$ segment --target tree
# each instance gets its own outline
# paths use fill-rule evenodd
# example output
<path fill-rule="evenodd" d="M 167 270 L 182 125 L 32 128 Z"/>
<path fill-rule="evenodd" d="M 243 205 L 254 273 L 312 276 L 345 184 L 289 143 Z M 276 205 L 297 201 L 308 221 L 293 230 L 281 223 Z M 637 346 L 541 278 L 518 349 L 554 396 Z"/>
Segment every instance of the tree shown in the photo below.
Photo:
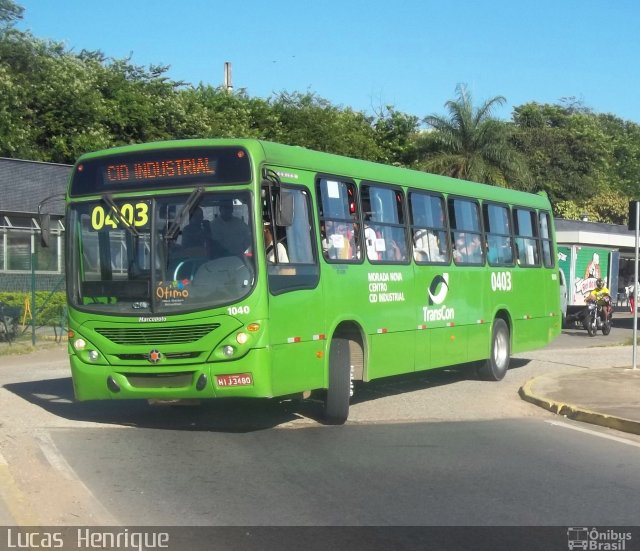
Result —
<path fill-rule="evenodd" d="M 265 129 L 267 138 L 272 140 L 326 152 L 369 160 L 378 160 L 382 154 L 375 140 L 372 119 L 359 112 L 333 105 L 327 100 L 319 97 L 313 93 L 291 93 L 283 92 L 275 96 L 270 103 L 273 115 L 277 118 L 278 124 L 272 129 Z"/>
<path fill-rule="evenodd" d="M 515 127 L 512 137 L 515 146 L 527 160 L 536 189 L 546 191 L 553 202 L 566 201 L 585 201 L 611 186 L 611 180 L 607 175 L 609 170 L 608 161 L 611 154 L 611 140 L 597 119 L 589 110 L 583 108 L 577 109 L 574 104 L 567 106 L 530 103 L 515 108 L 513 116 Z"/>
<path fill-rule="evenodd" d="M 600 222 L 612 224 L 626 224 L 628 216 L 628 211 L 629 197 L 614 191 L 604 191 L 587 200 L 577 201 L 561 201 L 554 204 L 554 214 L 559 217 L 571 220 L 580 220 L 586 215 L 589 221 L 594 222 Z"/>
<path fill-rule="evenodd" d="M 382 157 L 377 161 L 397 166 L 412 167 L 416 165 L 418 152 L 416 139 L 419 131 L 419 117 L 399 112 L 391 106 L 388 106 L 377 114 L 373 125 L 375 132 L 375 139 L 380 148 Z"/>
<path fill-rule="evenodd" d="M 456 89 L 457 99 L 448 101 L 445 105 L 449 112 L 449 116 L 432 115 L 425 117 L 424 122 L 434 130 L 426 133 L 422 137 L 425 159 L 421 165 L 424 170 L 439 173 L 458 178 L 497 185 L 503 187 L 529 188 L 529 177 L 525 164 L 509 141 L 509 126 L 491 117 L 493 108 L 507 101 L 500 95 L 486 101 L 478 108 L 474 109 L 471 94 L 464 85 L 458 85 Z"/>
<path fill-rule="evenodd" d="M 0 0 L 0 28 L 12 27 L 17 21 L 22 20 L 24 12 L 24 8 L 11 0 Z"/>
<path fill-rule="evenodd" d="M 616 189 L 632 198 L 640 197 L 640 125 L 629 121 L 625 121 L 611 114 L 600 114 L 594 116 L 607 138 L 609 151 L 607 179 L 612 189 Z"/>

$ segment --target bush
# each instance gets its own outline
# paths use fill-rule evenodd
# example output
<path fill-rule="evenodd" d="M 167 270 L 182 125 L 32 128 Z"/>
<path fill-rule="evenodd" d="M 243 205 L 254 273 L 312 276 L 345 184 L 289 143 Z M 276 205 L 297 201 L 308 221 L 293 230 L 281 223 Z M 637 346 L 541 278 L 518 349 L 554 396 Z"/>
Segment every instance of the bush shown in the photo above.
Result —
<path fill-rule="evenodd" d="M 66 305 L 66 296 L 64 292 L 57 292 L 51 293 L 47 291 L 36 291 L 36 307 L 35 318 L 37 326 L 52 325 L 58 325 L 64 313 Z M 25 302 L 32 309 L 30 293 L 0 292 L 0 302 L 9 308 L 13 307 L 17 308 L 19 312 L 18 321 L 21 323 L 25 316 Z M 24 323 L 30 323 L 29 317 Z"/>

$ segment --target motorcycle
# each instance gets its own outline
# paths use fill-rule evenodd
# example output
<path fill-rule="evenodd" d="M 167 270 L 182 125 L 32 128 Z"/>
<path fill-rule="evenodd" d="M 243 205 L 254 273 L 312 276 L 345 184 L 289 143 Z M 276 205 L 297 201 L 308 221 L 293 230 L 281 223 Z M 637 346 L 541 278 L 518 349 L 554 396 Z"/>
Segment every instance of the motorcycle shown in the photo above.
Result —
<path fill-rule="evenodd" d="M 591 337 L 595 336 L 599 328 L 605 336 L 609 334 L 611 330 L 611 325 L 612 309 L 609 308 L 610 312 L 609 316 L 605 321 L 605 316 L 604 312 L 605 306 L 610 308 L 611 298 L 607 295 L 596 301 L 592 301 L 587 303 L 583 319 L 583 325 Z"/>

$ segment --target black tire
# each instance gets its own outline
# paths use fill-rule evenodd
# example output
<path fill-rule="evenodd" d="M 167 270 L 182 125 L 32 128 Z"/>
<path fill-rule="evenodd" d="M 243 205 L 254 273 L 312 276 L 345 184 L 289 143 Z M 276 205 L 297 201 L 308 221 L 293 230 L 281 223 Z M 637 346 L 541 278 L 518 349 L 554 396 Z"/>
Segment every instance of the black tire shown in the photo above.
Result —
<path fill-rule="evenodd" d="M 597 332 L 597 321 L 595 316 L 591 314 L 590 314 L 586 321 L 586 328 L 588 333 L 590 337 L 592 337 L 596 336 Z"/>
<path fill-rule="evenodd" d="M 508 369 L 510 360 L 510 332 L 507 323 L 503 320 L 499 318 L 494 321 L 492 330 L 491 351 L 490 357 L 479 364 L 477 368 L 478 375 L 481 379 L 491 381 L 498 381 L 503 379 Z"/>
<path fill-rule="evenodd" d="M 603 335 L 609 335 L 611 331 L 611 323 L 610 319 L 603 323 L 602 330 Z"/>
<path fill-rule="evenodd" d="M 338 425 L 344 424 L 348 417 L 352 383 L 351 376 L 351 367 L 349 347 L 349 340 L 341 338 L 333 338 L 331 342 L 329 353 L 329 380 L 325 398 L 324 419 L 327 424 Z"/>

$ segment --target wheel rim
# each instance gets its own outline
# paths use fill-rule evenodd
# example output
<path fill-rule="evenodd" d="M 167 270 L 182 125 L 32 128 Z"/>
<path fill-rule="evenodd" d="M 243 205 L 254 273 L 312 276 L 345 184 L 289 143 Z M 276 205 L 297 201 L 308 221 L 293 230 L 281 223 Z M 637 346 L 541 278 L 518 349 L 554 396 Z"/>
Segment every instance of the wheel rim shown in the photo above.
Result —
<path fill-rule="evenodd" d="M 504 366 L 508 360 L 509 352 L 509 345 L 507 335 L 501 331 L 496 334 L 494 353 L 494 360 L 496 365 L 500 367 Z"/>

